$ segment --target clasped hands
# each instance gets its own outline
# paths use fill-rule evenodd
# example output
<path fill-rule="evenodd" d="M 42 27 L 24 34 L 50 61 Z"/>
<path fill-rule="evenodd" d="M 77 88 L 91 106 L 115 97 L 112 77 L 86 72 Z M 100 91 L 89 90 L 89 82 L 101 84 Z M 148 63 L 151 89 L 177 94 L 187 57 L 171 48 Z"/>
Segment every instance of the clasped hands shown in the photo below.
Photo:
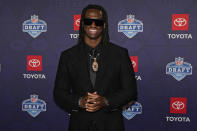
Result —
<path fill-rule="evenodd" d="M 80 107 L 86 109 L 86 111 L 91 112 L 95 112 L 102 108 L 103 107 L 107 105 L 107 101 L 106 98 L 101 96 L 97 94 L 97 92 L 92 93 L 88 92 L 87 95 L 83 96 L 80 100 Z"/>

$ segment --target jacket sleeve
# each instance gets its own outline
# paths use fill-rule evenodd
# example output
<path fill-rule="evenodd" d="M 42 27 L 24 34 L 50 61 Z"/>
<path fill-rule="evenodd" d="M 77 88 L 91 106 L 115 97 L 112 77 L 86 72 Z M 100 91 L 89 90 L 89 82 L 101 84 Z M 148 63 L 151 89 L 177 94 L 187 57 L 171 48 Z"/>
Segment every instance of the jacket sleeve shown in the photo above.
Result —
<path fill-rule="evenodd" d="M 69 79 L 68 68 L 66 62 L 66 55 L 63 54 L 65 53 L 61 53 L 61 54 L 57 71 L 55 82 L 54 95 L 54 99 L 57 105 L 65 111 L 70 113 L 72 111 L 78 110 L 79 108 L 78 102 L 80 98 L 80 96 L 78 96 L 72 93 L 72 91 L 71 84 Z"/>
<path fill-rule="evenodd" d="M 120 63 L 121 61 L 120 72 L 120 83 L 121 87 L 117 91 L 112 93 L 107 96 L 106 97 L 106 98 L 108 102 L 108 106 L 106 108 L 109 110 L 113 110 L 121 107 L 125 105 L 131 101 L 136 101 L 137 99 L 137 88 L 135 76 L 132 64 L 128 54 L 128 50 L 127 49 L 123 49 L 125 50 L 121 53 L 121 58 Z"/>

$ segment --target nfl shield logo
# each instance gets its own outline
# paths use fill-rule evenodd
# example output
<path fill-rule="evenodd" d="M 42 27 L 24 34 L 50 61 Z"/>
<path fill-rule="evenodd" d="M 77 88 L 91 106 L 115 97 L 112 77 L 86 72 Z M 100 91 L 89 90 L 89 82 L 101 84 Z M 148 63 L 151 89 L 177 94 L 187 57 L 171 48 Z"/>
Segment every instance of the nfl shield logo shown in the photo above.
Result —
<path fill-rule="evenodd" d="M 37 23 L 38 21 L 38 16 L 34 16 L 36 15 L 32 16 L 31 15 L 31 19 L 32 23 Z"/>
<path fill-rule="evenodd" d="M 128 18 L 127 19 L 128 23 L 133 23 L 134 19 L 134 16 L 130 15 L 126 17 Z"/>
<path fill-rule="evenodd" d="M 31 102 L 35 103 L 38 99 L 38 95 L 31 95 Z"/>
<path fill-rule="evenodd" d="M 182 65 L 183 63 L 183 58 L 182 58 L 178 57 L 180 58 L 175 58 L 175 61 L 178 66 Z"/>

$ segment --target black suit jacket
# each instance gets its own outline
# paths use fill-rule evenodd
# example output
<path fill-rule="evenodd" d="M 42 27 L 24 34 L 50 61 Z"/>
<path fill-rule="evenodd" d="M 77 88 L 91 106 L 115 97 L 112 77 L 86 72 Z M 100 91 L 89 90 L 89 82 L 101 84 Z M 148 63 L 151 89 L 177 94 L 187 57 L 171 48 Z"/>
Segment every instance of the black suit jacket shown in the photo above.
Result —
<path fill-rule="evenodd" d="M 122 113 L 122 106 L 133 100 L 137 100 L 137 92 L 136 81 L 131 61 L 130 60 L 127 49 L 123 48 L 111 43 L 102 46 L 101 59 L 99 66 L 99 69 L 97 73 L 95 86 L 93 89 L 90 79 L 89 75 L 88 60 L 88 56 L 84 50 L 84 43 L 76 45 L 69 49 L 61 53 L 60 59 L 55 82 L 54 95 L 54 99 L 57 105 L 61 108 L 67 112 L 71 113 L 69 127 L 69 131 L 88 131 L 93 124 L 96 127 L 97 131 L 124 131 L 124 127 Z M 98 94 L 107 98 L 109 105 L 96 112 L 91 113 L 84 110 L 79 107 L 79 98 L 87 94 L 87 92 L 94 92 L 95 90 Z"/>

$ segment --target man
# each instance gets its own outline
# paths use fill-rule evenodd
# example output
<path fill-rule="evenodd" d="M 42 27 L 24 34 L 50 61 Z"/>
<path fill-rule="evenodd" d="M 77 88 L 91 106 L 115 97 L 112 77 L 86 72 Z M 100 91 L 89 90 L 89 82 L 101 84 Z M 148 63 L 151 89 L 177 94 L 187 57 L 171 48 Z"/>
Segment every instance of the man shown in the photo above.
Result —
<path fill-rule="evenodd" d="M 128 53 L 127 49 L 118 46 L 109 42 L 108 27 L 108 21 L 106 12 L 103 7 L 96 5 L 89 5 L 83 9 L 80 24 L 78 44 L 67 50 L 62 53 L 60 59 L 55 82 L 54 97 L 55 101 L 60 108 L 71 114 L 69 125 L 69 131 L 124 131 L 124 126 L 122 114 L 122 107 L 131 101 L 135 101 L 137 98 L 136 82 L 132 65 Z"/>

